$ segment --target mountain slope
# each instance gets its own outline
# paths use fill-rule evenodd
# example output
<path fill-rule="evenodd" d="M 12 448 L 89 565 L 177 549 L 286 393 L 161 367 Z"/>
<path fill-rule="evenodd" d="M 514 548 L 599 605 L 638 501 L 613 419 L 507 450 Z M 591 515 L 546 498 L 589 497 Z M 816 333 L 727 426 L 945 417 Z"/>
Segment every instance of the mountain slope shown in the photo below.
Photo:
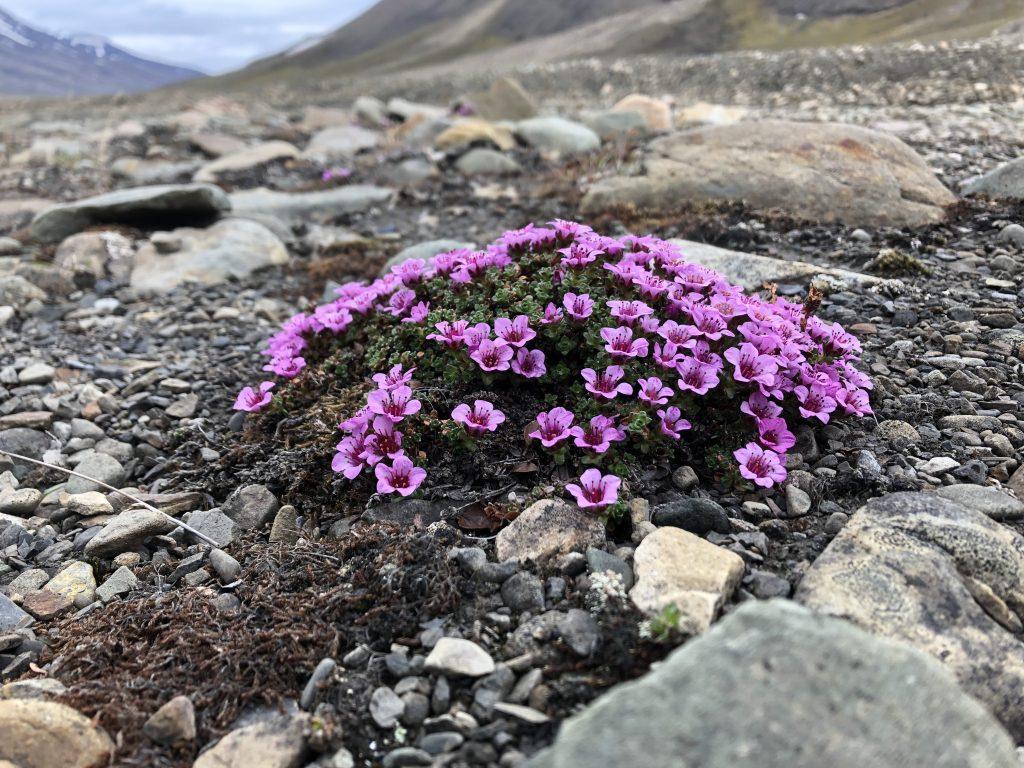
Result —
<path fill-rule="evenodd" d="M 665 52 L 683 54 L 752 49 L 777 49 L 985 35 L 1007 23 L 1024 18 L 1024 0 L 560 0 L 382 0 L 363 15 L 334 32 L 255 63 L 228 78 L 237 82 L 265 82 L 279 78 L 389 73 L 439 65 L 450 67 L 500 66 L 589 56 Z"/>
<path fill-rule="evenodd" d="M 93 35 L 56 36 L 31 28 L 0 8 L 0 94 L 28 96 L 69 96 L 141 91 L 200 76 L 199 72 L 187 68 L 168 65 L 143 59 L 113 45 L 101 37 Z"/>

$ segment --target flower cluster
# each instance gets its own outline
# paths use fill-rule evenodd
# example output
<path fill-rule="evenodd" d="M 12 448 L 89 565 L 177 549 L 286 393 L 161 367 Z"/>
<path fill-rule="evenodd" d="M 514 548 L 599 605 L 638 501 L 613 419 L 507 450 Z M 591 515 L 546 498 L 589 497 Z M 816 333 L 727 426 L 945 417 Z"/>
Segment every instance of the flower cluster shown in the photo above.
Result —
<path fill-rule="evenodd" d="M 839 415 L 868 415 L 871 381 L 855 367 L 861 345 L 839 325 L 822 322 L 808 307 L 783 298 L 749 295 L 709 268 L 688 261 L 675 245 L 652 237 L 607 238 L 578 223 L 557 221 L 508 232 L 484 250 L 459 250 L 402 263 L 369 284 L 354 282 L 337 288 L 338 299 L 289 319 L 266 344 L 267 371 L 289 380 L 333 350 L 362 349 L 365 372 L 352 374 L 352 384 L 367 380 L 377 366 L 392 367 L 371 377 L 378 388 L 369 394 L 365 407 L 341 425 L 346 434 L 333 461 L 334 470 L 353 480 L 367 467 L 374 468 L 379 493 L 411 494 L 427 473 L 406 457 L 400 425 L 422 407 L 412 394 L 412 371 L 442 399 L 430 418 L 449 419 L 477 447 L 510 426 L 531 440 L 538 458 L 581 467 L 581 477 L 565 487 L 581 507 L 604 509 L 618 500 L 622 473 L 652 454 L 706 451 L 727 441 L 741 477 L 767 489 L 786 480 L 786 453 L 796 444 L 795 425 L 803 420 L 825 424 Z M 265 406 L 270 393 L 245 389 L 236 406 L 255 411 Z M 500 398 L 481 399 L 473 395 L 483 388 Z M 540 406 L 515 420 L 527 402 Z"/>

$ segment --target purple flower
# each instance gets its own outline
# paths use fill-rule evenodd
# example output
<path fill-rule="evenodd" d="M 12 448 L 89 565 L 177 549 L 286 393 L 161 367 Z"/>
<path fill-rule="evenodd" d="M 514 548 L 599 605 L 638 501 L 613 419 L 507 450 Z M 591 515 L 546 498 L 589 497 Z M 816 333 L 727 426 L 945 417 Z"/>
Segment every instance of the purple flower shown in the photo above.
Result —
<path fill-rule="evenodd" d="M 681 417 L 681 412 L 679 407 L 671 406 L 666 409 L 658 409 L 657 414 L 660 418 L 659 430 L 661 434 L 676 440 L 680 439 L 680 432 L 691 429 L 691 423 L 687 420 Z"/>
<path fill-rule="evenodd" d="M 506 318 L 499 318 L 494 321 L 494 329 L 497 336 L 508 344 L 514 347 L 522 347 L 529 341 L 536 337 L 536 332 L 529 327 L 529 318 L 525 315 L 519 315 L 513 320 Z"/>
<path fill-rule="evenodd" d="M 796 437 L 788 428 L 786 421 L 782 418 L 773 417 L 759 420 L 757 424 L 761 443 L 766 447 L 782 455 L 796 444 Z"/>
<path fill-rule="evenodd" d="M 392 267 L 391 272 L 398 277 L 404 285 L 409 286 L 418 283 L 423 280 L 425 276 L 426 263 L 423 259 L 413 258 Z"/>
<path fill-rule="evenodd" d="M 647 356 L 649 349 L 649 342 L 643 338 L 633 339 L 633 330 L 628 327 L 620 327 L 616 328 L 606 327 L 601 329 L 601 337 L 606 342 L 605 349 L 615 360 L 629 359 Z"/>
<path fill-rule="evenodd" d="M 236 410 L 250 412 L 258 412 L 271 402 L 272 396 L 270 390 L 276 385 L 272 382 L 262 382 L 259 386 L 258 392 L 254 391 L 252 387 L 244 387 L 239 393 L 232 409 Z"/>
<path fill-rule="evenodd" d="M 672 320 L 668 320 L 660 324 L 657 333 L 667 341 L 681 347 L 685 345 L 699 333 L 693 325 L 682 325 Z"/>
<path fill-rule="evenodd" d="M 406 416 L 410 416 L 419 412 L 421 405 L 419 400 L 412 399 L 412 390 L 407 386 L 402 385 L 392 390 L 377 390 L 369 394 L 367 398 L 369 408 L 372 413 L 385 416 L 395 423 L 402 421 Z"/>
<path fill-rule="evenodd" d="M 388 373 L 378 373 L 373 375 L 372 379 L 377 385 L 379 389 L 391 391 L 407 385 L 411 382 L 414 373 L 417 369 L 414 367 L 404 371 L 402 364 L 397 364 L 392 367 Z"/>
<path fill-rule="evenodd" d="M 511 368 L 513 372 L 527 378 L 538 378 L 546 374 L 545 357 L 544 352 L 540 350 L 529 350 L 522 348 L 517 350 L 515 359 L 511 362 Z"/>
<path fill-rule="evenodd" d="M 564 255 L 560 263 L 567 268 L 576 269 L 582 268 L 596 260 L 598 255 L 604 255 L 603 251 L 590 248 L 588 245 L 581 243 L 574 243 L 568 247 L 561 249 L 558 252 Z"/>
<path fill-rule="evenodd" d="M 738 347 L 729 348 L 725 353 L 725 358 L 734 365 L 734 378 L 741 382 L 755 383 L 771 388 L 774 383 L 778 365 L 773 357 L 760 354 L 756 346 L 750 343 L 745 343 Z"/>
<path fill-rule="evenodd" d="M 514 348 L 500 340 L 496 341 L 484 339 L 475 350 L 471 352 L 470 357 L 477 363 L 481 370 L 488 372 L 509 370 L 514 353 Z"/>
<path fill-rule="evenodd" d="M 366 434 L 370 423 L 374 415 L 367 405 L 365 406 L 353 416 L 339 424 L 339 429 L 354 436 L 360 437 Z"/>
<path fill-rule="evenodd" d="M 285 378 L 295 378 L 307 364 L 303 357 L 274 357 L 262 370 L 272 372 Z"/>
<path fill-rule="evenodd" d="M 630 261 L 624 260 L 618 263 L 605 262 L 603 266 L 615 276 L 618 282 L 624 285 L 631 285 L 634 279 L 646 274 L 645 270 L 634 263 Z"/>
<path fill-rule="evenodd" d="M 639 320 L 654 313 L 654 309 L 643 302 L 634 300 L 633 301 L 611 300 L 606 302 L 611 311 L 611 316 L 619 321 L 620 324 L 631 326 Z"/>
<path fill-rule="evenodd" d="M 586 383 L 585 389 L 598 399 L 612 400 L 619 394 L 632 395 L 633 389 L 629 383 L 619 383 L 625 374 L 621 366 L 613 365 L 607 367 L 599 376 L 594 369 L 588 368 L 582 370 L 581 374 Z"/>
<path fill-rule="evenodd" d="M 725 336 L 734 336 L 733 332 L 728 330 L 726 321 L 715 309 L 695 307 L 691 311 L 691 318 L 697 331 L 709 340 L 718 340 Z"/>
<path fill-rule="evenodd" d="M 566 293 L 563 299 L 563 306 L 570 317 L 573 321 L 578 322 L 588 318 L 593 312 L 593 308 L 594 304 L 589 295 L 585 294 L 578 295 L 573 293 Z"/>
<path fill-rule="evenodd" d="M 770 450 L 763 450 L 757 443 L 750 442 L 745 447 L 735 451 L 733 455 L 739 463 L 741 476 L 752 481 L 757 485 L 767 488 L 784 481 L 787 476 L 787 472 L 778 454 Z"/>
<path fill-rule="evenodd" d="M 409 496 L 421 485 L 427 474 L 425 470 L 414 466 L 412 461 L 404 455 L 398 455 L 390 466 L 380 462 L 375 469 L 377 479 L 377 492 L 383 494 L 397 493 L 404 497 Z"/>
<path fill-rule="evenodd" d="M 593 416 L 588 427 L 577 426 L 571 427 L 570 434 L 575 438 L 574 442 L 577 447 L 600 454 L 605 453 L 610 447 L 611 443 L 626 440 L 626 432 L 615 426 L 615 419 L 602 415 Z"/>
<path fill-rule="evenodd" d="M 661 368 L 667 370 L 676 370 L 683 357 L 676 344 L 666 341 L 663 347 L 659 342 L 655 342 L 653 358 L 655 363 Z"/>
<path fill-rule="evenodd" d="M 420 301 L 411 307 L 409 317 L 403 319 L 402 323 L 409 323 L 422 324 L 426 320 L 430 310 L 429 302 Z"/>
<path fill-rule="evenodd" d="M 686 344 L 695 359 L 699 362 L 712 368 L 717 371 L 722 371 L 724 367 L 724 363 L 721 357 L 712 351 L 707 341 L 700 339 L 693 339 Z"/>
<path fill-rule="evenodd" d="M 426 338 L 430 340 L 437 340 L 449 348 L 455 348 L 462 345 L 465 332 L 468 326 L 468 322 L 464 320 L 460 320 L 454 322 L 442 321 L 435 324 L 438 333 L 429 334 Z"/>
<path fill-rule="evenodd" d="M 488 431 L 495 431 L 499 425 L 505 421 L 505 413 L 495 409 L 492 403 L 484 400 L 476 400 L 472 409 L 466 404 L 460 404 L 452 411 L 452 419 L 463 425 L 468 432 L 475 435 L 481 435 Z"/>
<path fill-rule="evenodd" d="M 463 343 L 471 352 L 477 349 L 484 341 L 489 339 L 491 329 L 487 323 L 481 322 L 472 327 L 466 329 L 463 335 Z"/>
<path fill-rule="evenodd" d="M 767 398 L 764 394 L 758 391 L 751 394 L 748 399 L 741 404 L 740 408 L 742 412 L 747 414 L 758 420 L 769 419 L 777 417 L 781 415 L 783 410 L 781 406 Z"/>
<path fill-rule="evenodd" d="M 385 458 L 394 458 L 402 453 L 402 433 L 397 430 L 393 421 L 387 417 L 378 415 L 372 421 L 372 432 L 364 437 L 364 456 L 368 465 L 374 466 Z"/>
<path fill-rule="evenodd" d="M 347 309 L 333 302 L 319 307 L 315 311 L 313 317 L 318 322 L 325 328 L 335 333 L 339 333 L 344 332 L 353 319 L 351 312 Z"/>
<path fill-rule="evenodd" d="M 536 418 L 538 427 L 527 435 L 540 441 L 544 447 L 551 448 L 570 436 L 569 428 L 574 419 L 574 414 L 562 407 L 555 407 L 549 411 L 539 413 Z"/>
<path fill-rule="evenodd" d="M 616 502 L 618 498 L 618 491 L 622 480 L 614 475 L 602 475 L 600 469 L 592 468 L 584 472 L 580 479 L 580 484 L 567 484 L 566 489 L 575 499 L 578 505 L 583 509 L 602 509 Z"/>
<path fill-rule="evenodd" d="M 651 273 L 645 273 L 633 278 L 632 282 L 640 291 L 641 295 L 652 300 L 657 298 L 668 291 L 670 284 L 661 278 Z"/>
<path fill-rule="evenodd" d="M 660 405 L 664 405 L 668 402 L 668 398 L 674 394 L 671 388 L 664 386 L 660 378 L 652 376 L 646 379 L 640 379 L 638 382 L 638 398 L 644 403 L 649 406 Z"/>
<path fill-rule="evenodd" d="M 414 291 L 409 289 L 403 289 L 396 292 L 390 296 L 387 306 L 383 307 L 382 311 L 397 317 L 403 315 L 409 311 L 416 299 L 416 295 Z"/>
<path fill-rule="evenodd" d="M 556 324 L 562 320 L 564 316 L 563 311 L 552 303 L 549 303 L 545 309 L 544 316 L 540 319 L 540 324 L 545 325 L 551 325 Z"/>
<path fill-rule="evenodd" d="M 718 371 L 712 367 L 692 358 L 686 358 L 680 365 L 678 369 L 680 378 L 677 382 L 680 390 L 689 390 L 698 395 L 704 395 L 711 389 L 717 386 L 719 382 Z"/>
<path fill-rule="evenodd" d="M 362 436 L 351 436 L 343 439 L 337 446 L 337 454 L 333 457 L 331 465 L 334 472 L 342 473 L 347 479 L 352 480 L 359 475 L 366 465 L 364 453 L 364 442 Z"/>
<path fill-rule="evenodd" d="M 810 387 L 802 386 L 795 387 L 793 391 L 800 403 L 799 408 L 800 414 L 806 418 L 817 418 L 823 423 L 827 424 L 831 414 L 837 406 L 836 400 L 829 395 L 825 387 L 818 383 L 814 383 Z"/>
<path fill-rule="evenodd" d="M 839 388 L 835 394 L 835 398 L 847 413 L 862 416 L 873 412 L 869 402 L 869 395 L 865 390 L 859 389 L 855 389 Z"/>

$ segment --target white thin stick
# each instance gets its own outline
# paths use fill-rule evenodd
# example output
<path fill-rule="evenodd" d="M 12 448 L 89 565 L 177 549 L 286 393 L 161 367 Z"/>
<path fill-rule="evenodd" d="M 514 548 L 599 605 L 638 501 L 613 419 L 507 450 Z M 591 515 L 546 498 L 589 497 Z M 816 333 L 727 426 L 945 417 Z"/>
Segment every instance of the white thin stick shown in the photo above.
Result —
<path fill-rule="evenodd" d="M 163 516 L 178 526 L 205 542 L 216 548 L 221 545 L 206 535 L 148 503 L 130 494 L 89 476 L 57 465 L 41 461 L 0 449 L 0 454 L 8 456 L 14 459 L 27 462 L 58 471 L 93 482 L 102 487 L 119 494 L 142 506 Z"/>

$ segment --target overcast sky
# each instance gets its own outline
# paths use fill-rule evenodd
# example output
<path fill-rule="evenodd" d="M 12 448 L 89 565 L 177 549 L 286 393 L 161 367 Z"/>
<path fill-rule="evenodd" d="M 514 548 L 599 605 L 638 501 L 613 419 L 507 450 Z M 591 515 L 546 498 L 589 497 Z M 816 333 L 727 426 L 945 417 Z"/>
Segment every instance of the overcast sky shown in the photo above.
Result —
<path fill-rule="evenodd" d="M 99 34 L 136 53 L 163 61 L 182 64 L 213 73 L 228 71 L 258 57 L 284 49 L 304 38 L 332 30 L 373 4 L 376 0 L 0 0 L 0 6 L 34 27 L 50 32 Z"/>

